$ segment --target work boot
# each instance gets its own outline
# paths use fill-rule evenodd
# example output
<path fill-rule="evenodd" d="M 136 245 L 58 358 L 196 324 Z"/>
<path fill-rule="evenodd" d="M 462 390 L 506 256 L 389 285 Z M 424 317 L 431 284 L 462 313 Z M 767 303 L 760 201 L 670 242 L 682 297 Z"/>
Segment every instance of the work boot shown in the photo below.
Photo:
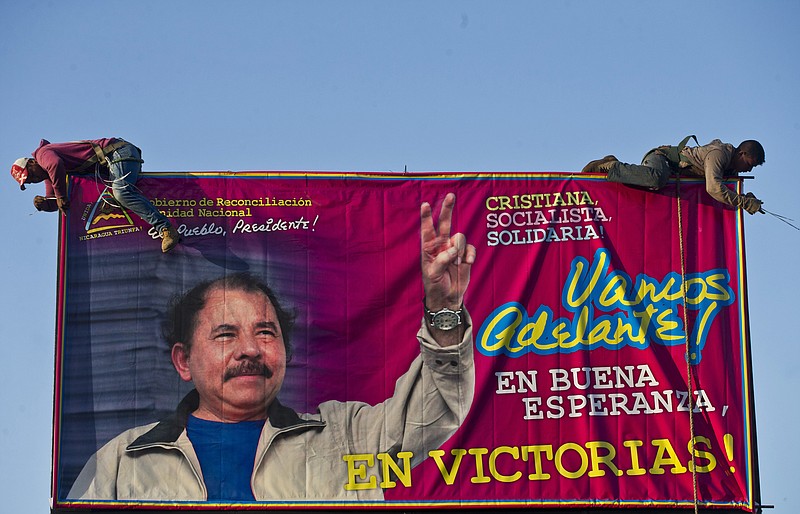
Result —
<path fill-rule="evenodd" d="M 618 160 L 614 155 L 608 155 L 600 159 L 594 160 L 588 163 L 581 171 L 582 173 L 586 173 L 607 172 Z"/>
<path fill-rule="evenodd" d="M 180 238 L 178 232 L 174 228 L 170 226 L 161 230 L 162 246 L 162 252 L 165 253 L 169 251 L 176 246 L 179 242 Z"/>

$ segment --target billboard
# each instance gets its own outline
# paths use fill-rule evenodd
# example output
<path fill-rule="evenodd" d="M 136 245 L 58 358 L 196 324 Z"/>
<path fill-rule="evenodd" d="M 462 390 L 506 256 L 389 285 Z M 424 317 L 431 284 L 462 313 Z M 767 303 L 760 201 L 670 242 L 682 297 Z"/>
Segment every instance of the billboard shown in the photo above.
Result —
<path fill-rule="evenodd" d="M 182 243 L 162 255 L 157 233 L 134 215 L 116 207 L 104 185 L 87 176 L 70 178 L 71 208 L 61 227 L 52 504 L 56 509 L 111 508 L 271 508 L 638 507 L 691 508 L 696 505 L 752 511 L 758 501 L 748 337 L 742 214 L 710 199 L 700 181 L 683 180 L 656 192 L 610 183 L 599 176 L 546 173 L 380 174 L 288 172 L 146 174 L 137 184 L 182 234 Z M 460 234 L 477 250 L 455 332 L 464 337 L 443 348 L 426 312 L 420 254 L 426 243 L 425 201 L 431 205 L 434 230 Z M 251 318 L 268 310 L 268 319 L 253 326 L 254 337 L 288 336 L 277 356 L 256 349 L 257 359 L 282 361 L 266 372 L 277 396 L 264 396 L 264 413 L 245 423 L 202 423 L 215 399 L 232 412 L 241 392 L 227 378 L 222 348 L 236 347 Z M 218 369 L 200 364 L 206 330 L 215 345 Z M 278 310 L 295 315 L 290 338 Z M 188 314 L 180 309 L 191 302 L 193 288 L 201 303 Z M 438 218 L 452 207 L 452 228 Z M 264 305 L 263 285 L 273 294 Z"/>

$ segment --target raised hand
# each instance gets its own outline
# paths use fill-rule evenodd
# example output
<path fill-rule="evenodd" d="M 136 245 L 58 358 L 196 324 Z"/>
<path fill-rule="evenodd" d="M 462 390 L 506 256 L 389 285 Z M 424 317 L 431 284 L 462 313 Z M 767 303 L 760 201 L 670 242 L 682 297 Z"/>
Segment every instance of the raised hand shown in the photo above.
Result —
<path fill-rule="evenodd" d="M 438 221 L 438 231 L 434 224 L 431 206 L 426 202 L 421 205 L 421 264 L 426 306 L 433 311 L 445 308 L 456 310 L 462 306 L 464 295 L 469 284 L 471 267 L 476 257 L 476 247 L 467 243 L 465 235 L 460 233 L 451 236 L 452 215 L 456 196 L 450 192 L 444 199 Z"/>

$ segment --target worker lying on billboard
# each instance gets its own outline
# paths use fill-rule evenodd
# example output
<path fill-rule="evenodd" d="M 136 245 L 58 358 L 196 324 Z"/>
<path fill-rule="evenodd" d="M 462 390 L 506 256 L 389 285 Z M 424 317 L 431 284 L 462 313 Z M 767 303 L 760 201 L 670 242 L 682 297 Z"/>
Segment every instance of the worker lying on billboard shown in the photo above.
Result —
<path fill-rule="evenodd" d="M 67 174 L 97 172 L 110 180 L 114 199 L 123 207 L 135 213 L 155 228 L 162 239 L 162 252 L 169 252 L 179 241 L 179 236 L 168 220 L 135 186 L 142 168 L 141 152 L 139 148 L 119 138 L 108 138 L 61 143 L 51 143 L 43 138 L 31 158 L 23 157 L 15 161 L 11 169 L 11 175 L 20 185 L 20 190 L 25 190 L 25 184 L 45 182 L 45 196 L 35 196 L 33 202 L 37 210 L 50 212 L 59 211 L 65 214 L 69 206 L 67 191 Z"/>
<path fill-rule="evenodd" d="M 463 234 L 449 235 L 455 195 L 445 197 L 436 230 L 429 203 L 421 206 L 421 243 L 424 316 L 417 336 L 421 353 L 396 383 L 393 397 L 373 407 L 361 402 L 323 401 L 316 414 L 298 414 L 277 400 L 291 352 L 290 338 L 294 319 L 268 287 L 249 274 L 230 275 L 198 285 L 172 304 L 164 328 L 174 366 L 182 379 L 193 382 L 195 389 L 183 399 L 174 415 L 158 423 L 131 429 L 108 442 L 90 459 L 74 483 L 68 498 L 78 499 L 234 501 L 305 499 L 374 500 L 384 498 L 381 486 L 368 487 L 367 477 L 380 477 L 381 464 L 374 457 L 408 458 L 412 468 L 454 434 L 470 409 L 474 393 L 474 379 L 471 319 L 462 305 L 476 251 Z M 355 454 L 360 458 L 356 467 L 346 458 Z"/>
<path fill-rule="evenodd" d="M 589 162 L 581 172 L 606 172 L 609 181 L 657 189 L 665 186 L 672 173 L 705 177 L 706 191 L 716 200 L 754 214 L 761 209 L 762 202 L 751 193 L 740 195 L 724 185 L 723 181 L 727 178 L 751 171 L 756 166 L 763 164 L 765 160 L 765 153 L 761 144 L 754 140 L 745 140 L 737 147 L 716 139 L 705 145 L 693 147 L 686 146 L 688 140 L 695 136 L 688 136 L 676 146 L 662 146 L 652 149 L 644 156 L 641 165 L 627 164 L 620 162 L 615 156 L 611 155 Z"/>

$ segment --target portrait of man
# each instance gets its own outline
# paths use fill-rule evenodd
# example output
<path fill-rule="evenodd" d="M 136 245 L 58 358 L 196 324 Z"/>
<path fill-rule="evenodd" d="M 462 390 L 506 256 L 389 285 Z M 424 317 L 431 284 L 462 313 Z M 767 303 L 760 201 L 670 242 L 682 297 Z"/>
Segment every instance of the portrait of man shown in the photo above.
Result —
<path fill-rule="evenodd" d="M 468 414 L 474 396 L 474 377 L 472 321 L 463 303 L 476 253 L 463 234 L 450 234 L 455 195 L 447 194 L 435 224 L 430 204 L 423 203 L 420 210 L 420 257 L 424 298 L 420 305 L 422 321 L 416 334 L 419 353 L 404 374 L 397 379 L 392 396 L 376 405 L 353 401 L 325 401 L 312 413 L 299 413 L 277 400 L 292 356 L 292 338 L 295 316 L 268 285 L 251 273 L 235 273 L 200 283 L 170 303 L 163 328 L 173 365 L 181 380 L 192 383 L 194 389 L 183 398 L 173 414 L 160 421 L 126 430 L 101 447 L 86 463 L 69 492 L 68 499 L 201 501 L 334 500 L 382 500 L 383 489 L 350 487 L 346 455 L 409 454 L 412 468 L 454 434 Z M 377 474 L 381 463 L 365 464 L 366 474 Z M 412 335 L 399 333 L 398 344 Z"/>

